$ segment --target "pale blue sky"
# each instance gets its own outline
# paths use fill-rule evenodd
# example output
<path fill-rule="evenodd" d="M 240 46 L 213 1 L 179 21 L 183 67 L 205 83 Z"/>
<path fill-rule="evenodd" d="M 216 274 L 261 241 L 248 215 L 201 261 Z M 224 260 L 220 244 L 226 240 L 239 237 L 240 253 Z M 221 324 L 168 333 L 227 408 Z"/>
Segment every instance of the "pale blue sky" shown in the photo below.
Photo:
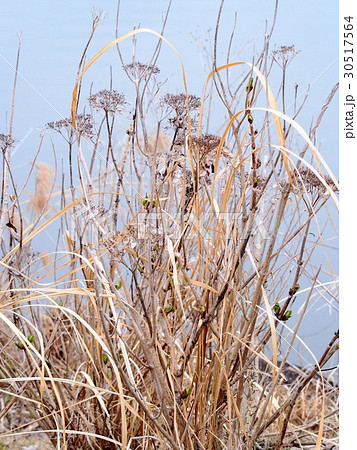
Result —
<path fill-rule="evenodd" d="M 78 61 L 90 31 L 92 6 L 107 12 L 107 19 L 100 25 L 88 54 L 92 55 L 115 36 L 116 0 L 91 1 L 81 0 L 71 1 L 19 0 L 15 2 L 0 2 L 0 66 L 1 70 L 0 89 L 0 132 L 5 132 L 8 119 L 6 113 L 10 108 L 13 71 L 3 59 L 14 65 L 17 47 L 17 33 L 22 31 L 22 43 L 20 73 L 27 82 L 20 78 L 18 84 L 14 133 L 17 139 L 21 139 L 32 127 L 42 127 L 47 121 L 59 119 L 57 112 L 63 116 L 68 117 L 71 93 L 75 80 Z M 311 83 L 311 95 L 299 120 L 305 128 L 309 128 L 312 118 L 317 116 L 331 88 L 338 81 L 338 2 L 331 0 L 306 1 L 280 0 L 277 21 L 270 46 L 295 45 L 301 52 L 290 66 L 287 80 L 291 95 L 297 82 L 301 95 Z M 200 96 L 207 71 L 202 68 L 202 52 L 192 36 L 200 36 L 201 42 L 209 46 L 212 41 L 220 0 L 173 0 L 165 35 L 182 55 L 187 73 L 189 90 Z M 219 39 L 219 62 L 224 63 L 235 11 L 238 19 L 232 59 L 244 58 L 251 62 L 254 46 L 258 52 L 262 47 L 266 23 L 270 26 L 272 22 L 275 0 L 257 0 L 253 2 L 226 0 L 222 17 L 222 23 Z M 160 31 L 163 12 L 169 2 L 144 0 L 121 0 L 120 33 L 124 33 L 139 25 Z M 318 133 L 318 143 L 326 159 L 333 167 L 337 167 L 338 127 L 336 98 Z M 113 48 L 88 73 L 87 79 L 94 82 L 95 90 L 109 87 L 109 66 L 113 65 L 114 77 L 120 70 L 116 53 Z M 171 50 L 164 46 L 159 65 L 165 75 L 170 77 L 166 88 L 181 91 L 182 87 L 179 62 Z M 156 40 L 150 36 L 139 38 L 138 53 L 144 55 L 155 45 Z M 270 78 L 273 88 L 278 89 L 278 79 Z M 130 51 L 131 43 L 122 44 Z M 28 152 L 25 145 L 23 151 Z"/>

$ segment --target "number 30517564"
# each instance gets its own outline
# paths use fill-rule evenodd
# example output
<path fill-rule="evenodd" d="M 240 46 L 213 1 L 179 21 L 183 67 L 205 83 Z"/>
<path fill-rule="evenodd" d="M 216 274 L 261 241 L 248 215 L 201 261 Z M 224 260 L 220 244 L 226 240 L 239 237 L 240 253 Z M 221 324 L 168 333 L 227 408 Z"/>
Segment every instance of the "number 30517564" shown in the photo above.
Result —
<path fill-rule="evenodd" d="M 354 68 L 353 64 L 354 60 L 353 55 L 354 51 L 353 40 L 354 35 L 353 30 L 354 27 L 352 22 L 354 17 L 348 16 L 344 18 L 343 28 L 344 32 L 343 35 L 344 39 L 343 50 L 344 54 L 343 61 L 343 67 L 344 71 L 343 76 L 345 78 L 353 78 L 353 68 Z"/>

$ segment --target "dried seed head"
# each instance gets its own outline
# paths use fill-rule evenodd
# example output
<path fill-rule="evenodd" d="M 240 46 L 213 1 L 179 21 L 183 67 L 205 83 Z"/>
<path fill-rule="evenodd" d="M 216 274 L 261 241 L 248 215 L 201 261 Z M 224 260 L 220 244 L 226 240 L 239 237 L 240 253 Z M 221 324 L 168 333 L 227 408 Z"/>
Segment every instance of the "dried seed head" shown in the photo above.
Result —
<path fill-rule="evenodd" d="M 200 138 L 194 137 L 192 139 L 192 143 L 193 145 L 198 147 L 202 155 L 205 155 L 217 149 L 219 145 L 221 140 L 219 136 L 214 135 L 210 134 L 204 134 L 199 137 Z"/>
<path fill-rule="evenodd" d="M 9 134 L 0 134 L 0 146 L 2 151 L 6 151 L 5 150 L 13 145 L 15 141 Z"/>
<path fill-rule="evenodd" d="M 94 135 L 93 128 L 93 116 L 89 114 L 80 114 L 76 116 L 76 131 L 82 135 L 91 139 Z M 66 129 L 71 134 L 74 130 L 72 126 L 72 118 L 67 118 L 58 121 L 46 123 L 46 127 L 60 133 L 62 129 Z"/>
<path fill-rule="evenodd" d="M 272 55 L 274 60 L 280 65 L 285 68 L 291 61 L 300 51 L 296 49 L 294 45 L 291 46 L 282 46 L 278 49 L 274 51 Z"/>
<path fill-rule="evenodd" d="M 302 188 L 302 185 L 304 185 L 307 192 L 312 193 L 316 192 L 323 195 L 326 191 L 326 187 L 313 171 L 306 167 L 301 167 L 298 172 L 295 168 L 294 173 L 294 181 L 298 187 Z M 338 191 L 338 190 L 330 176 L 324 176 L 326 183 L 334 192 Z"/>
<path fill-rule="evenodd" d="M 294 170 L 291 177 L 293 181 L 294 186 L 303 192 L 305 191 L 311 194 L 325 195 L 327 192 L 326 186 L 312 170 L 306 167 L 303 167 L 298 170 Z M 326 183 L 332 190 L 332 191 L 337 192 L 338 190 L 335 184 L 332 179 L 328 176 L 323 176 Z M 284 189 L 288 185 L 290 185 L 290 180 L 282 180 L 279 185 Z"/>
<path fill-rule="evenodd" d="M 199 150 L 200 166 L 200 173 L 201 177 L 204 177 L 206 183 L 210 184 L 209 177 L 211 176 L 216 159 L 217 150 L 220 144 L 221 140 L 220 136 L 209 134 L 203 134 L 198 138 L 193 136 L 192 141 L 193 147 Z M 233 156 L 224 145 L 221 150 L 221 154 L 225 160 L 225 162 L 230 162 L 233 158 Z"/>
<path fill-rule="evenodd" d="M 107 90 L 102 90 L 92 95 L 88 98 L 91 107 L 96 110 L 103 110 L 107 113 L 113 115 L 117 112 L 122 112 L 126 103 L 124 94 L 121 94 L 114 90 L 111 91 Z"/>
<path fill-rule="evenodd" d="M 201 104 L 201 99 L 193 95 L 187 95 L 183 93 L 177 95 L 173 94 L 166 94 L 162 100 L 162 104 L 163 103 L 170 107 L 179 115 L 183 114 L 187 114 L 187 109 L 191 110 L 195 110 L 199 108 Z"/>
<path fill-rule="evenodd" d="M 175 129 L 176 133 L 175 144 L 178 145 L 184 145 L 185 141 L 186 132 L 188 128 L 188 112 L 196 110 L 201 106 L 201 100 L 197 97 L 193 95 L 187 95 L 182 93 L 176 95 L 172 94 L 168 94 L 162 99 L 161 104 L 166 106 L 175 112 L 175 116 L 168 119 L 169 125 Z M 197 121 L 195 116 L 190 116 L 190 122 L 191 130 L 195 130 L 197 126 Z"/>
<path fill-rule="evenodd" d="M 136 78 L 141 79 L 148 77 L 150 75 L 156 75 L 161 72 L 160 71 L 157 66 L 154 65 L 137 62 L 129 64 L 125 66 L 125 68 L 132 76 Z"/>

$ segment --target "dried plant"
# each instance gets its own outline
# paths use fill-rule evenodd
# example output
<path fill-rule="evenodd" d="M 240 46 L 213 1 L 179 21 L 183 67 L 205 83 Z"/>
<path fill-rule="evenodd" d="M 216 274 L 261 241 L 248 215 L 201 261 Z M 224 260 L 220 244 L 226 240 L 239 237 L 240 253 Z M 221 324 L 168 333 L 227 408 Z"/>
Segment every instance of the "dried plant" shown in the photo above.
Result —
<path fill-rule="evenodd" d="M 9 135 L 0 134 L 0 146 L 2 151 L 6 151 L 7 148 L 11 147 L 14 143 L 15 142 L 13 138 Z"/>
<path fill-rule="evenodd" d="M 283 68 L 286 68 L 289 63 L 296 55 L 300 53 L 300 51 L 296 49 L 294 45 L 290 46 L 282 46 L 278 48 L 279 49 L 273 51 L 273 57 L 276 62 Z"/>
<path fill-rule="evenodd" d="M 310 169 L 306 167 L 302 167 L 298 170 L 295 169 L 293 173 L 294 177 L 294 182 L 301 190 L 306 189 L 307 192 L 312 193 L 317 193 L 320 195 L 328 195 L 328 193 L 325 185 L 317 175 Z M 335 193 L 338 189 L 330 176 L 323 175 L 322 179 Z"/>
<path fill-rule="evenodd" d="M 132 63 L 125 65 L 125 69 L 129 72 L 129 74 L 135 78 L 140 80 L 145 78 L 150 75 L 158 75 L 160 72 L 159 68 L 155 65 L 137 62 L 133 63 Z"/>
<path fill-rule="evenodd" d="M 162 100 L 162 104 L 167 106 L 175 112 L 175 117 L 169 119 L 169 124 L 176 129 L 187 129 L 188 117 L 188 112 L 196 110 L 200 108 L 201 102 L 199 98 L 193 95 L 179 94 L 166 94 Z"/>
<path fill-rule="evenodd" d="M 78 114 L 76 117 L 76 131 L 81 135 L 88 138 L 92 138 L 94 136 L 93 125 L 93 117 L 89 114 Z M 50 122 L 46 124 L 47 128 L 51 129 L 58 132 L 62 134 L 62 130 L 65 129 L 68 135 L 72 135 L 74 131 L 72 124 L 72 118 L 66 118 L 58 121 Z"/>
<path fill-rule="evenodd" d="M 37 172 L 36 180 L 35 185 L 35 191 L 33 196 L 30 201 L 30 205 L 33 210 L 38 216 L 47 214 L 50 210 L 49 202 L 51 193 L 53 187 L 53 183 L 54 173 L 50 166 L 43 164 L 36 164 Z"/>
<path fill-rule="evenodd" d="M 117 112 L 122 112 L 125 106 L 125 98 L 124 94 L 121 94 L 114 90 L 113 91 L 105 90 L 100 91 L 91 95 L 88 99 L 90 105 L 93 109 L 98 110 L 103 110 L 108 114 L 113 115 Z"/>
<path fill-rule="evenodd" d="M 157 46 L 150 64 L 125 64 L 122 53 L 120 64 L 136 87 L 134 97 L 111 89 L 91 94 L 83 107 L 105 112 L 98 127 L 90 114 L 75 114 L 82 104 L 78 91 L 86 69 L 98 59 L 93 58 L 84 66 L 86 50 L 82 56 L 72 106 L 76 131 L 71 118 L 48 123 L 47 127 L 63 135 L 67 143 L 44 136 L 54 147 L 66 144 L 69 157 L 58 181 L 49 166 L 34 162 L 37 172 L 30 206 L 35 215 L 26 212 L 23 189 L 10 196 L 6 189 L 3 216 L 5 232 L 2 241 L 0 336 L 1 439 L 9 440 L 23 433 L 46 433 L 41 444 L 63 449 L 226 449 L 331 448 L 338 444 L 338 386 L 333 365 L 338 348 L 338 331 L 329 338 L 321 355 L 313 355 L 305 367 L 291 366 L 290 357 L 299 344 L 301 323 L 306 317 L 319 322 L 321 312 L 315 305 L 338 309 L 338 280 L 332 269 L 333 209 L 337 204 L 338 183 L 312 142 L 316 130 L 336 90 L 332 90 L 309 137 L 301 145 L 294 135 L 295 120 L 286 116 L 287 130 L 277 117 L 260 116 L 255 106 L 279 109 L 272 92 L 267 100 L 264 88 L 269 80 L 269 70 L 260 73 L 259 67 L 268 67 L 267 43 L 263 51 L 232 86 L 222 75 L 227 68 L 214 65 L 211 95 L 164 94 L 156 62 L 161 46 Z M 227 113 L 215 131 L 205 99 L 217 95 Z M 283 47 L 272 57 L 286 61 L 297 53 L 293 47 Z M 0 135 L 5 167 L 6 149 L 13 144 L 11 136 Z M 91 140 L 76 139 L 75 131 Z M 115 120 L 126 108 L 128 115 Z M 147 79 L 153 74 L 153 89 Z"/>

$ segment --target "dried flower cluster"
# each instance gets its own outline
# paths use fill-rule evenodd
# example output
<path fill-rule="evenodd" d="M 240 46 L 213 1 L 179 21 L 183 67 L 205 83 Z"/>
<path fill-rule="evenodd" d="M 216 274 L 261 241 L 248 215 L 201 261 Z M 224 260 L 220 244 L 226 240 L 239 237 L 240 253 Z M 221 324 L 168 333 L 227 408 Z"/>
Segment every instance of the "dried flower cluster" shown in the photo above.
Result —
<path fill-rule="evenodd" d="M 303 192 L 305 191 L 311 194 L 325 195 L 327 190 L 324 184 L 313 171 L 306 167 L 303 167 L 298 170 L 295 169 L 292 173 L 292 179 L 294 184 L 299 190 Z M 334 192 L 339 191 L 330 176 L 323 176 L 326 183 Z M 291 185 L 289 180 L 283 180 L 280 184 L 283 188 L 287 185 Z"/>
<path fill-rule="evenodd" d="M 115 90 L 102 90 L 92 95 L 88 98 L 91 107 L 97 111 L 104 110 L 108 114 L 113 115 L 117 112 L 122 112 L 126 103 L 124 94 L 119 93 Z"/>
<path fill-rule="evenodd" d="M 204 134 L 199 137 L 200 138 L 194 137 L 192 139 L 193 148 L 199 150 L 200 166 L 200 178 L 204 178 L 206 183 L 211 183 L 209 178 L 213 170 L 214 165 L 216 158 L 217 152 L 221 139 L 220 137 L 212 134 Z M 224 145 L 221 150 L 221 154 L 227 161 L 231 161 L 233 158 L 233 156 Z"/>
<path fill-rule="evenodd" d="M 130 74 L 136 78 L 141 79 L 146 77 L 150 75 L 156 75 L 161 72 L 160 71 L 157 66 L 154 65 L 137 62 L 129 64 L 125 66 L 125 68 Z"/>
<path fill-rule="evenodd" d="M 4 151 L 8 148 L 12 146 L 15 141 L 14 140 L 9 134 L 0 134 L 0 146 L 2 151 Z"/>
<path fill-rule="evenodd" d="M 82 135 L 86 137 L 92 138 L 94 136 L 93 125 L 93 119 L 92 115 L 88 114 L 80 114 L 76 116 L 76 131 Z M 58 121 L 46 123 L 47 128 L 52 129 L 60 133 L 63 128 L 67 130 L 70 134 L 74 131 L 72 125 L 72 118 L 67 118 Z"/>
<path fill-rule="evenodd" d="M 192 138 L 193 147 L 199 149 L 199 154 L 200 162 L 199 160 L 200 170 L 200 178 L 204 178 L 207 183 L 209 183 L 209 178 L 213 170 L 214 163 L 216 158 L 216 152 L 220 142 L 220 137 L 210 134 L 204 134 L 198 138 L 196 137 Z"/>
<path fill-rule="evenodd" d="M 162 103 L 167 106 L 175 112 L 175 117 L 169 119 L 169 124 L 176 129 L 181 130 L 186 130 L 188 125 L 188 111 L 192 112 L 191 111 L 199 109 L 201 102 L 200 98 L 193 95 L 187 95 L 183 93 L 177 95 L 173 94 L 168 94 L 162 99 Z M 182 145 L 184 141 L 184 133 L 177 135 L 176 141 L 177 145 Z M 191 117 L 191 127 L 195 128 L 195 118 Z"/>
<path fill-rule="evenodd" d="M 288 62 L 292 60 L 300 51 L 296 49 L 294 45 L 290 46 L 282 46 L 278 49 L 273 52 L 273 58 L 279 65 L 279 60 L 281 61 L 282 65 L 282 66 L 286 66 Z"/>
<path fill-rule="evenodd" d="M 201 99 L 193 95 L 187 95 L 182 93 L 180 94 L 166 94 L 162 101 L 165 104 L 171 107 L 178 115 L 187 114 L 187 109 L 192 110 L 198 109 L 201 104 Z"/>
<path fill-rule="evenodd" d="M 200 156 L 203 157 L 207 155 L 218 148 L 221 138 L 218 136 L 210 134 L 204 134 L 199 137 L 200 138 L 194 137 L 192 139 L 192 144 L 196 147 L 198 147 L 200 152 Z"/>
<path fill-rule="evenodd" d="M 294 173 L 296 182 L 299 187 L 302 187 L 302 183 L 307 191 L 307 192 L 312 193 L 317 192 L 320 194 L 326 194 L 326 187 L 318 177 L 311 170 L 306 167 L 304 167 L 298 170 L 300 171 L 295 170 Z M 332 179 L 328 176 L 324 176 L 324 181 L 325 179 L 327 185 L 335 192 L 339 191 L 338 190 L 335 184 Z"/>

